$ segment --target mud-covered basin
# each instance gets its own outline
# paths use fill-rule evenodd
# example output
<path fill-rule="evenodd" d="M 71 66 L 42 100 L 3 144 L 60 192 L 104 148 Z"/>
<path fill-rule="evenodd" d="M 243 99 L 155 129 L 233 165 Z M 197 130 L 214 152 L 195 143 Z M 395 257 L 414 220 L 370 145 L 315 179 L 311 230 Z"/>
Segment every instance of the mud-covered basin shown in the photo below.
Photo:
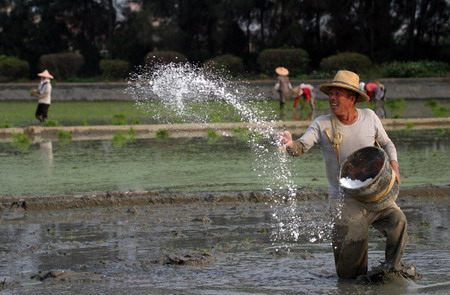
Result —
<path fill-rule="evenodd" d="M 345 193 L 363 203 L 368 210 L 380 210 L 384 209 L 393 203 L 397 198 L 399 192 L 399 188 L 395 178 L 395 173 L 392 169 L 388 159 L 388 156 L 383 149 L 376 147 L 366 147 L 356 151 L 349 156 L 345 162 L 341 165 L 339 179 L 340 177 L 342 189 Z M 353 185 L 342 185 L 342 179 L 351 179 Z M 355 184 L 360 181 L 360 185 Z"/>

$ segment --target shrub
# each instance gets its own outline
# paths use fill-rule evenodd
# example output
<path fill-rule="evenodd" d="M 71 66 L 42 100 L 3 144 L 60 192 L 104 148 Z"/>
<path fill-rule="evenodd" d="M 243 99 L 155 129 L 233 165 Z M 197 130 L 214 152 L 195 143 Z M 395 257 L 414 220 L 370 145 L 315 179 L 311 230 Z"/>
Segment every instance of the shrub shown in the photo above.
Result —
<path fill-rule="evenodd" d="M 292 75 L 304 74 L 308 67 L 309 60 L 309 56 L 307 52 L 300 48 L 295 49 L 269 49 L 263 50 L 256 60 L 262 72 L 273 76 L 275 68 L 281 66 L 288 68 Z"/>
<path fill-rule="evenodd" d="M 122 79 L 126 77 L 128 74 L 130 67 L 130 63 L 124 60 L 112 60 L 102 59 L 99 64 L 102 75 L 106 78 Z"/>
<path fill-rule="evenodd" d="M 56 79 L 65 80 L 72 78 L 76 76 L 79 70 L 84 64 L 84 58 L 80 54 L 74 53 L 58 53 L 54 54 L 41 55 L 40 59 L 40 67 L 43 69 L 47 69 Z"/>
<path fill-rule="evenodd" d="M 157 64 L 163 64 L 176 63 L 185 62 L 187 61 L 186 57 L 182 54 L 177 52 L 171 51 L 155 51 L 153 52 L 149 52 L 145 57 L 145 63 L 150 66 L 153 66 Z"/>
<path fill-rule="evenodd" d="M 413 61 L 393 62 L 385 63 L 381 65 L 381 70 L 384 77 L 406 78 L 407 77 L 444 77 L 450 73 L 450 64 L 443 62 L 429 61 L 423 60 L 425 61 Z"/>
<path fill-rule="evenodd" d="M 369 71 L 372 64 L 371 60 L 366 56 L 362 54 L 349 52 L 341 53 L 333 55 L 323 59 L 320 63 L 320 70 L 327 72 L 335 72 L 339 70 L 349 70 L 358 73 L 366 73 Z"/>
<path fill-rule="evenodd" d="M 0 82 L 17 80 L 28 77 L 29 71 L 29 65 L 27 61 L 20 60 L 19 58 L 10 56 L 0 55 Z"/>
<path fill-rule="evenodd" d="M 244 70 L 244 65 L 242 59 L 233 55 L 227 54 L 228 55 L 223 55 L 212 58 L 207 60 L 204 64 L 206 67 L 215 69 L 221 71 L 227 72 L 233 76 L 237 76 L 241 74 Z"/>

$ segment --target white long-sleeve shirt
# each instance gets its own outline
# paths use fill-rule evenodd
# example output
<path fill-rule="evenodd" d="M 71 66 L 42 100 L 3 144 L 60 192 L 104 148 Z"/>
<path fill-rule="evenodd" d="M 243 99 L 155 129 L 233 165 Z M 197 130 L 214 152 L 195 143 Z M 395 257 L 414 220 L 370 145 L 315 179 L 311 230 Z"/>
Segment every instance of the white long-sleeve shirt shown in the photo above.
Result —
<path fill-rule="evenodd" d="M 44 79 L 46 80 L 41 81 L 38 87 L 39 93 L 39 98 L 38 103 L 47 104 L 51 104 L 51 94 L 52 88 L 51 83 L 49 79 Z"/>
<path fill-rule="evenodd" d="M 386 152 L 390 160 L 398 161 L 397 156 L 396 148 L 384 129 L 380 120 L 376 114 L 371 109 L 357 109 L 358 113 L 358 119 L 352 125 L 346 125 L 337 120 L 337 128 L 343 137 L 343 141 L 339 148 L 340 152 L 340 163 L 338 163 L 336 151 L 332 146 L 332 143 L 325 131 L 327 128 L 333 131 L 331 120 L 331 115 L 325 115 L 317 117 L 311 124 L 303 135 L 298 139 L 294 141 L 294 145 L 291 149 L 292 154 L 297 156 L 307 151 L 316 144 L 320 146 L 324 162 L 326 167 L 326 171 L 329 184 L 329 195 L 332 199 L 338 197 L 339 191 L 339 169 L 341 164 L 355 151 L 368 146 L 374 146 L 376 140 Z"/>

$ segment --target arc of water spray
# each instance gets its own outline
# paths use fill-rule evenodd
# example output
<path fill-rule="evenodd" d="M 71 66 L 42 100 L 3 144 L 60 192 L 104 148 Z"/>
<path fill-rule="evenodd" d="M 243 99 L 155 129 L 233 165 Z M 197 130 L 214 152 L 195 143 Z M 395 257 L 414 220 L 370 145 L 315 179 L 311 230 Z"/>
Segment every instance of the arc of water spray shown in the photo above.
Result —
<path fill-rule="evenodd" d="M 235 108 L 243 121 L 248 122 L 248 127 L 252 134 L 259 135 L 250 138 L 248 142 L 255 156 L 254 169 L 265 182 L 267 191 L 271 197 L 272 218 L 275 222 L 275 228 L 271 237 L 273 242 L 297 241 L 300 236 L 307 236 L 311 242 L 324 237 L 324 228 L 309 220 L 304 220 L 299 214 L 296 198 L 297 187 L 293 180 L 293 174 L 290 168 L 288 155 L 278 151 L 278 142 L 272 137 L 275 133 L 274 122 L 265 120 L 260 109 L 246 103 L 250 99 L 262 101 L 261 95 L 250 94 L 247 88 L 243 87 L 209 71 L 190 64 L 181 63 L 162 65 L 152 69 L 142 68 L 130 75 L 127 92 L 131 94 L 139 107 L 144 107 L 150 102 L 160 102 L 163 106 L 176 112 L 178 116 L 189 119 L 193 123 L 207 123 L 208 119 L 206 113 L 196 114 L 190 104 L 214 102 L 223 102 Z"/>

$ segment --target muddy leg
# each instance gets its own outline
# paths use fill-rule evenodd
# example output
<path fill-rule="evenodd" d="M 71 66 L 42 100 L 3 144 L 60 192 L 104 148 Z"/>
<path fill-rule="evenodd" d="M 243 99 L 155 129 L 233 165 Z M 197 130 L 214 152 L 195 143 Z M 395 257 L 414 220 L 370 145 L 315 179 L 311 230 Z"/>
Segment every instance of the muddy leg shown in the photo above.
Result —
<path fill-rule="evenodd" d="M 407 233 L 407 221 L 405 216 L 401 209 L 396 204 L 395 207 L 391 207 L 384 210 L 376 221 L 374 221 L 373 226 L 382 233 L 386 237 L 385 262 L 387 267 L 391 268 L 400 269 L 402 266 L 401 260 L 406 243 L 408 238 Z"/>
<path fill-rule="evenodd" d="M 344 199 L 344 203 L 341 210 L 340 217 L 335 220 L 335 224 L 333 230 L 332 240 L 336 271 L 339 277 L 347 279 L 354 279 L 358 276 L 367 273 L 368 263 L 368 233 L 369 225 L 367 219 L 367 210 L 362 207 L 359 202 L 353 199 Z"/>

